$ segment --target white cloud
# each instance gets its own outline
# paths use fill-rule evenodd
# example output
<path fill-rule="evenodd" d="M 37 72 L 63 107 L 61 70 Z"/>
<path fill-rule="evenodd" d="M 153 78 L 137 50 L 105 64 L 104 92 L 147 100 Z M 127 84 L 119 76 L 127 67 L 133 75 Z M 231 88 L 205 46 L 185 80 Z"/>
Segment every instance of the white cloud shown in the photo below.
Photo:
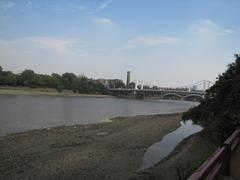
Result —
<path fill-rule="evenodd" d="M 70 55 L 74 53 L 73 49 L 73 45 L 77 42 L 74 39 L 62 38 L 39 37 L 27 37 L 25 38 L 20 38 L 12 40 L 10 40 L 0 39 L 0 51 L 5 51 L 5 50 L 14 52 L 13 51 L 16 49 L 19 50 L 23 49 L 27 50 L 34 49 L 40 52 L 40 51 L 44 51 L 56 54 L 57 55 Z"/>
<path fill-rule="evenodd" d="M 50 7 L 49 10 L 59 12 L 72 12 L 70 13 L 75 12 L 83 12 L 88 10 L 88 7 L 86 6 L 74 4 L 72 5 L 71 5 L 67 7 Z"/>
<path fill-rule="evenodd" d="M 185 38 L 186 45 L 192 49 L 193 52 L 193 50 L 211 54 L 216 51 L 216 52 L 222 50 L 220 51 L 226 52 L 229 47 L 233 48 L 233 44 L 231 44 L 235 41 L 234 37 L 238 36 L 238 33 L 228 28 L 216 23 L 211 20 L 207 19 L 204 20 L 200 20 L 193 22 L 193 24 L 189 26 L 189 27 L 186 32 L 187 32 L 187 36 Z"/>
<path fill-rule="evenodd" d="M 138 37 L 131 40 L 130 41 L 128 45 L 128 48 L 140 47 L 155 46 L 161 45 L 174 44 L 178 43 L 181 39 L 177 37 L 163 36 L 140 36 L 142 37 Z"/>
<path fill-rule="evenodd" d="M 42 37 L 34 37 L 30 38 L 26 38 L 27 41 L 34 43 L 34 44 L 46 49 L 54 52 L 60 55 L 72 54 L 71 53 L 73 52 L 71 47 L 75 42 L 75 40 L 71 39 L 65 39 L 59 38 L 61 39 L 56 38 Z"/>
<path fill-rule="evenodd" d="M 111 1 L 108 1 L 104 2 L 96 9 L 101 10 L 102 10 L 106 8 L 110 2 Z"/>
<path fill-rule="evenodd" d="M 113 24 L 113 21 L 111 19 L 107 18 L 95 18 L 94 21 L 95 23 L 100 24 Z"/>
<path fill-rule="evenodd" d="M 210 38 L 214 38 L 220 36 L 228 35 L 233 33 L 233 31 L 229 29 L 224 28 L 218 25 L 212 21 L 208 19 L 204 19 L 206 20 L 200 20 L 195 22 L 191 27 L 191 31 L 196 34 L 203 37 Z"/>
<path fill-rule="evenodd" d="M 14 7 L 15 5 L 15 3 L 11 1 L 8 1 L 4 2 L 0 2 L 0 7 L 4 8 L 5 9 L 10 9 Z"/>
<path fill-rule="evenodd" d="M 96 8 L 92 11 L 89 12 L 89 14 L 94 14 L 98 13 L 98 12 L 103 10 L 107 8 L 107 7 L 111 2 L 111 0 L 106 0 L 108 1 L 105 1 L 102 3 Z"/>

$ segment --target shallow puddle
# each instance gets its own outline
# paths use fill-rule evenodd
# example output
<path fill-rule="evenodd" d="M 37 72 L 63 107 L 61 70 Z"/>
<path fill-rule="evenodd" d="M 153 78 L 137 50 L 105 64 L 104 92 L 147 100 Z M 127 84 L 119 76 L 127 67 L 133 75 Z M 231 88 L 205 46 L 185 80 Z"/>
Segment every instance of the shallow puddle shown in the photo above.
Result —
<path fill-rule="evenodd" d="M 177 145 L 179 143 L 185 138 L 186 138 L 191 135 L 200 131 L 203 129 L 201 126 L 193 124 L 194 123 L 190 120 L 187 121 L 183 122 L 182 121 L 180 127 L 174 131 L 164 136 L 162 140 L 161 141 L 156 143 L 149 147 L 144 155 L 142 163 L 139 170 L 142 170 L 150 167 L 160 161 L 172 152 Z"/>

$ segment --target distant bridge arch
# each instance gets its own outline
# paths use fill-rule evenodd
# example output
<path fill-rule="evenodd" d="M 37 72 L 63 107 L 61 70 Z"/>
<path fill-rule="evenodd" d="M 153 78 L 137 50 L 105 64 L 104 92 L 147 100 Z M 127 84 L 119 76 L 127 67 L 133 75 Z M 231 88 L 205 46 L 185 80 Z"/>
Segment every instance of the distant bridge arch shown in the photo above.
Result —
<path fill-rule="evenodd" d="M 184 97 L 176 93 L 167 93 L 163 95 L 162 98 L 173 97 L 177 97 L 179 99 L 183 99 Z"/>

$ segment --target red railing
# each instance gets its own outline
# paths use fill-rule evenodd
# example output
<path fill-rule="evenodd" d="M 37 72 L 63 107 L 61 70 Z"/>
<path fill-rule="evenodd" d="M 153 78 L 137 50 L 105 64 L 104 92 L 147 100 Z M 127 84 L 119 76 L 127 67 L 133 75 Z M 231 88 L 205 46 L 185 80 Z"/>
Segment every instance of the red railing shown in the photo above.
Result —
<path fill-rule="evenodd" d="M 212 157 L 203 164 L 189 179 L 192 180 L 214 180 L 218 178 L 221 174 L 228 176 L 230 175 L 231 161 L 231 154 L 234 150 L 238 144 L 240 140 L 240 129 L 237 129 L 222 145 L 221 147 L 216 150 Z"/>

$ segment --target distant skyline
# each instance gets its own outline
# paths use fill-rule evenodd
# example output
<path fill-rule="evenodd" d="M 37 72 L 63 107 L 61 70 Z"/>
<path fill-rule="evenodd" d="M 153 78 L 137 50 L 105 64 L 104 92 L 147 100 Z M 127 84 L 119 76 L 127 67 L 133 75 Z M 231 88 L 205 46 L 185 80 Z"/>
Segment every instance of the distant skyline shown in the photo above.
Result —
<path fill-rule="evenodd" d="M 76 74 L 83 74 L 91 78 L 120 79 L 126 81 L 126 72 L 130 69 L 132 80 L 142 80 L 159 86 L 174 87 L 193 83 L 204 79 L 214 81 L 218 75 L 226 70 L 228 64 L 234 61 L 234 54 L 240 52 L 240 31 L 239 16 L 240 0 L 203 0 L 199 1 L 189 0 L 170 0 L 166 1 L 160 0 L 55 0 L 0 0 L 0 65 L 6 70 L 10 70 L 18 73 L 25 69 L 31 69 L 38 73 L 50 73 L 55 72 L 61 74 L 65 72 L 72 72 Z"/>

